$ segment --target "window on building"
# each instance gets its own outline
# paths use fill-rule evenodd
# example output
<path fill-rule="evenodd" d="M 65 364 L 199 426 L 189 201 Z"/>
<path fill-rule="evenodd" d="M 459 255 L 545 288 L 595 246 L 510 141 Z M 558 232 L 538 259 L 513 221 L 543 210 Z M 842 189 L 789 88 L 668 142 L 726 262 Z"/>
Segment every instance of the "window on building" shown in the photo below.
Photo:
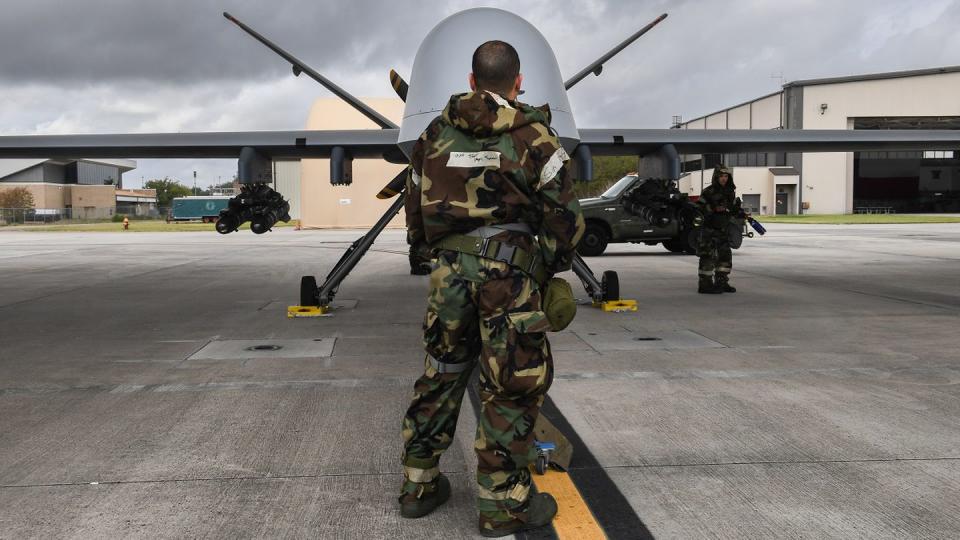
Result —
<path fill-rule="evenodd" d="M 691 156 L 682 156 L 681 168 L 681 172 L 686 172 L 699 171 L 701 168 L 701 161 L 699 156 L 696 156 L 694 160 Z"/>
<path fill-rule="evenodd" d="M 704 169 L 711 169 L 720 164 L 721 164 L 721 157 L 724 157 L 720 154 L 704 154 Z"/>
<path fill-rule="evenodd" d="M 723 161 L 727 166 L 734 167 L 756 167 L 783 166 L 785 163 L 785 153 L 741 153 L 739 154 L 726 154 Z"/>
<path fill-rule="evenodd" d="M 954 151 L 923 151 L 923 159 L 954 159 Z"/>

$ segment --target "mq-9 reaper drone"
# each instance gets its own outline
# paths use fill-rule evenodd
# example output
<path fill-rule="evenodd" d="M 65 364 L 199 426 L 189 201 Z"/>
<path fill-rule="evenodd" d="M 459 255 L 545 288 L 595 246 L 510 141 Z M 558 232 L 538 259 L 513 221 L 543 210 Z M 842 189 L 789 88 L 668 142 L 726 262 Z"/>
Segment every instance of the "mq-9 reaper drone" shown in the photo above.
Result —
<path fill-rule="evenodd" d="M 590 74 L 599 75 L 607 61 L 667 16 L 662 15 L 570 78 L 564 81 L 552 48 L 540 32 L 522 17 L 499 9 L 477 8 L 456 13 L 437 24 L 425 37 L 416 54 L 409 84 L 391 71 L 391 83 L 406 103 L 401 124 L 397 125 L 227 13 L 228 18 L 291 63 L 294 75 L 305 73 L 362 113 L 382 129 L 171 133 L 136 134 L 0 136 L 0 158 L 236 158 L 242 191 L 218 223 L 219 232 L 232 232 L 248 219 L 257 234 L 269 230 L 276 222 L 289 219 L 289 204 L 270 188 L 272 161 L 311 158 L 330 159 L 330 181 L 337 185 L 351 184 L 353 159 L 384 159 L 392 163 L 407 164 L 412 146 L 430 121 L 442 111 L 450 95 L 464 91 L 472 53 L 478 45 L 496 38 L 511 43 L 520 55 L 524 77 L 524 102 L 551 105 L 552 125 L 567 153 L 574 157 L 578 180 L 587 181 L 592 178 L 592 155 L 629 155 L 642 157 L 641 166 L 647 176 L 676 180 L 680 172 L 679 155 L 750 152 L 841 152 L 875 150 L 948 150 L 960 146 L 960 132 L 947 130 L 710 130 L 577 128 L 566 92 Z M 350 247 L 319 288 L 310 276 L 301 282 L 301 304 L 329 307 L 339 286 L 404 202 L 400 196 L 375 225 Z M 597 279 L 579 256 L 572 267 L 595 303 L 619 298 L 615 272 L 607 272 L 606 284 Z M 403 191 L 404 172 L 389 182 L 379 196 L 388 198 Z"/>

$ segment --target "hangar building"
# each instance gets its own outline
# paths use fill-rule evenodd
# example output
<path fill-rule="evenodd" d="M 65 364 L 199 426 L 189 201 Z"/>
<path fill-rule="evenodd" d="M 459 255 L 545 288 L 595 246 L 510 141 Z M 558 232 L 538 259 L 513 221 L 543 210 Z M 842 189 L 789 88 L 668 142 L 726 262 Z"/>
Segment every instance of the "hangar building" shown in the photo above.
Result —
<path fill-rule="evenodd" d="M 820 153 L 764 153 L 682 156 L 684 173 L 679 187 L 686 192 L 696 195 L 710 182 L 711 169 L 719 160 L 733 167 L 738 191 L 746 206 L 758 214 L 841 214 L 871 212 L 919 213 L 960 212 L 960 151 Z M 675 125 L 682 129 L 960 129 L 960 65 L 938 68 L 788 82 L 780 91 Z"/>
<path fill-rule="evenodd" d="M 300 161 L 278 161 L 274 163 L 274 186 L 291 204 L 291 219 L 299 220 L 303 228 L 367 228 L 377 221 L 395 200 L 378 200 L 375 194 L 405 167 L 377 159 L 358 159 L 353 161 L 353 183 L 349 186 L 334 186 L 330 184 L 329 159 L 304 159 Z M 306 128 L 312 130 L 361 129 L 380 129 L 377 125 L 337 97 L 324 97 L 316 100 L 311 108 Z M 403 102 L 396 98 L 363 98 L 364 102 L 394 122 L 399 123 L 403 113 Z M 403 227 L 405 222 L 402 212 L 390 222 L 390 227 Z"/>
<path fill-rule="evenodd" d="M 0 164 L 0 190 L 7 188 L 24 187 L 30 191 L 34 201 L 34 208 L 37 214 L 86 219 L 110 218 L 120 205 L 128 213 L 139 215 L 151 210 L 156 213 L 156 194 L 151 190 L 122 190 L 122 175 L 136 168 L 136 161 L 121 159 L 82 159 L 64 160 L 42 159 L 1 159 Z"/>

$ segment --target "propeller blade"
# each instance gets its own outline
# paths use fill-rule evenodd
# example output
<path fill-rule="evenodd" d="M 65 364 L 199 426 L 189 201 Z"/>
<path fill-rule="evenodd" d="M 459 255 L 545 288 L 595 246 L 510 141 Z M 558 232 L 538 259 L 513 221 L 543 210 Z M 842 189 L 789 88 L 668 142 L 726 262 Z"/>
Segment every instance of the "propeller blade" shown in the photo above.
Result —
<path fill-rule="evenodd" d="M 389 75 L 391 84 L 394 89 L 401 100 L 405 102 L 406 100 L 409 87 L 406 82 L 395 70 L 391 69 Z"/>
<path fill-rule="evenodd" d="M 569 79 L 564 84 L 567 91 L 591 73 L 600 76 L 603 64 L 651 29 L 665 19 L 668 15 L 664 13 L 647 25 L 632 35 L 595 61 Z"/>
<path fill-rule="evenodd" d="M 351 94 L 324 77 L 304 63 L 225 11 L 222 15 L 254 38 L 292 64 L 294 75 L 305 73 L 337 96 L 345 101 L 362 114 L 384 129 L 396 129 L 398 126 Z"/>
<path fill-rule="evenodd" d="M 399 173 L 377 194 L 377 199 L 388 199 L 393 197 L 405 189 L 405 184 L 407 171 L 405 169 Z"/>
<path fill-rule="evenodd" d="M 377 195 L 377 199 L 388 199 L 394 197 L 405 188 L 406 170 L 404 170 L 388 183 Z M 395 70 L 391 69 L 389 75 L 391 84 L 397 93 L 401 100 L 406 101 L 407 94 L 409 87 L 406 82 Z"/>

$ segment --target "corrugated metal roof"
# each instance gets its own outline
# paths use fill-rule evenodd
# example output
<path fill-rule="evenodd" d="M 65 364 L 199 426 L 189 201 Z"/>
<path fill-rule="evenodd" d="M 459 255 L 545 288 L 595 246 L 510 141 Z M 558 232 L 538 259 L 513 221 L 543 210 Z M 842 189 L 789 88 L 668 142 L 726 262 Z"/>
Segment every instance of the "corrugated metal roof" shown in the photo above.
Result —
<path fill-rule="evenodd" d="M 0 159 L 0 178 L 2 178 L 46 162 L 61 164 L 66 164 L 77 161 L 117 167 L 123 172 L 129 172 L 137 167 L 137 163 L 135 160 L 121 159 L 91 159 L 85 158 L 78 160 L 63 160 L 41 159 L 32 158 L 30 159 L 12 159 Z"/>
<path fill-rule="evenodd" d="M 941 67 L 914 70 L 900 71 L 837 77 L 791 81 L 783 85 L 783 89 L 795 87 L 831 84 L 839 84 L 853 82 L 925 76 L 949 73 L 960 72 L 960 66 L 945 66 Z M 778 91 L 722 109 L 680 123 L 685 126 L 693 122 L 765 99 L 783 92 Z"/>
<path fill-rule="evenodd" d="M 35 166 L 43 163 L 49 160 L 45 159 L 0 159 L 0 178 L 2 178 Z"/>
<path fill-rule="evenodd" d="M 81 161 L 103 165 L 113 166 L 120 168 L 123 172 L 127 172 L 136 168 L 137 164 L 136 160 L 120 159 L 100 159 L 82 158 Z"/>
<path fill-rule="evenodd" d="M 814 79 L 792 81 L 785 84 L 784 88 L 818 85 L 833 84 L 838 84 L 865 81 L 903 78 L 934 75 L 949 73 L 960 72 L 960 66 L 946 66 L 942 67 L 921 69 L 848 76 Z"/>
<path fill-rule="evenodd" d="M 776 91 L 738 104 L 704 115 L 685 121 L 683 121 L 679 124 L 685 126 L 693 122 L 706 119 L 707 118 L 722 113 L 769 98 L 782 93 L 782 91 Z"/>

